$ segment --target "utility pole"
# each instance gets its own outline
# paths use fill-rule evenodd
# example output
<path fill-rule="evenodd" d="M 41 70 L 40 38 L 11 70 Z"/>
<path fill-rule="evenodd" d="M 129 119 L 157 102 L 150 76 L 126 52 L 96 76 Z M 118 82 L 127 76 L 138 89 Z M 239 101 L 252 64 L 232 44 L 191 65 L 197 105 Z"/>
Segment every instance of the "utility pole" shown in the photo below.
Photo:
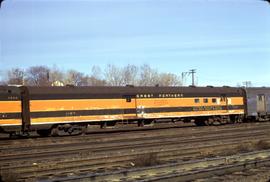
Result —
<path fill-rule="evenodd" d="M 196 69 L 191 69 L 189 73 L 192 74 L 192 86 L 195 86 L 195 76 L 194 78 L 196 71 Z"/>
<path fill-rule="evenodd" d="M 250 87 L 251 85 L 251 81 L 244 81 L 243 84 L 246 88 Z"/>
<path fill-rule="evenodd" d="M 187 75 L 188 77 L 191 73 L 192 77 L 192 86 L 195 86 L 195 77 L 196 69 L 192 69 L 187 72 L 182 72 L 181 77 L 182 75 L 182 85 L 184 85 L 185 79 Z"/>

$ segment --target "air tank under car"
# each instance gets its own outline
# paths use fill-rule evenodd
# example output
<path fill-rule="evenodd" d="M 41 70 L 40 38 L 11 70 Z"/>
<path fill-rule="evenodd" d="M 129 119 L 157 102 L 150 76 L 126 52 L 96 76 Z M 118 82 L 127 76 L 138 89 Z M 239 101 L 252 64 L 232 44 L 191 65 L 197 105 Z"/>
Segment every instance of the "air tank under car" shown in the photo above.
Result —
<path fill-rule="evenodd" d="M 270 118 L 270 87 L 253 87 L 249 88 L 246 88 L 247 100 L 247 118 L 251 120 L 251 119 L 262 120 L 269 120 Z"/>

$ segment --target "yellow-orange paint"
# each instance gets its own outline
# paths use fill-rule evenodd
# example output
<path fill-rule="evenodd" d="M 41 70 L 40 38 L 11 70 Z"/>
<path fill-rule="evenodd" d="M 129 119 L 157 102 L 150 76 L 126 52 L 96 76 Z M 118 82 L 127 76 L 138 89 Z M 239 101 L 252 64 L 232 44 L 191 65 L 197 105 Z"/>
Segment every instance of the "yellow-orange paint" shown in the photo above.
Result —
<path fill-rule="evenodd" d="M 106 109 L 133 108 L 135 107 L 135 101 L 136 100 L 132 99 L 132 102 L 126 102 L 126 99 L 81 99 L 77 100 L 31 100 L 30 103 L 30 108 L 31 112 L 40 111 L 51 111 L 72 110 L 95 110 Z"/>
<path fill-rule="evenodd" d="M 146 108 L 150 108 L 169 107 L 191 107 L 210 106 L 226 106 L 226 102 L 220 102 L 220 104 L 216 103 L 212 103 L 212 98 L 219 99 L 218 97 L 199 97 L 201 98 L 196 98 L 196 99 L 200 99 L 200 103 L 195 103 L 194 100 L 195 98 L 160 98 L 144 99 L 138 98 L 137 101 L 137 106 L 143 106 Z M 242 97 L 232 97 L 231 100 L 231 104 L 229 105 L 242 105 L 244 104 L 243 99 Z M 208 99 L 208 103 L 203 103 L 203 99 L 204 99 L 206 98 Z"/>
<path fill-rule="evenodd" d="M 21 119 L 9 119 L 1 120 L 0 118 L 0 126 L 9 125 L 21 125 L 22 123 Z"/>
<path fill-rule="evenodd" d="M 8 113 L 21 112 L 21 101 L 0 101 L 0 113 Z"/>
<path fill-rule="evenodd" d="M 194 100 L 196 98 L 148 98 L 146 99 L 142 98 L 132 99 L 131 102 L 126 102 L 126 99 L 88 99 L 66 100 L 34 100 L 30 101 L 30 108 L 31 112 L 44 111 L 51 111 L 72 110 L 90 110 L 113 109 L 127 109 L 136 108 L 136 106 L 144 106 L 145 108 L 172 107 L 185 107 L 208 106 L 225 106 L 227 102 L 220 102 L 220 104 L 216 103 L 212 103 L 212 98 L 220 99 L 217 97 L 202 97 L 198 99 L 200 99 L 200 103 L 195 103 Z M 231 105 L 243 105 L 243 97 L 231 97 Z M 208 98 L 208 103 L 203 103 L 203 98 Z"/>
<path fill-rule="evenodd" d="M 123 115 L 116 115 L 98 116 L 83 116 L 65 117 L 53 117 L 35 118 L 31 119 L 31 122 L 32 124 L 45 123 L 59 122 L 59 123 L 63 122 L 67 122 L 89 121 L 103 121 L 116 120 L 129 119 L 133 119 L 135 118 L 133 114 L 127 114 Z"/>

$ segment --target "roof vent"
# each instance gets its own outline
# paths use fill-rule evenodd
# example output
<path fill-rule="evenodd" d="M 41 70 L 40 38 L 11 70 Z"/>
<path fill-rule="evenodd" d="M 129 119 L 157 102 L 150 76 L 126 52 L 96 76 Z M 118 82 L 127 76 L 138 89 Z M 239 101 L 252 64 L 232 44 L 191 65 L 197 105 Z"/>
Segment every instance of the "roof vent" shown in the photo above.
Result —
<path fill-rule="evenodd" d="M 136 87 L 134 85 L 128 84 L 127 83 L 126 87 Z"/>
<path fill-rule="evenodd" d="M 66 84 L 66 87 L 70 87 L 74 88 L 76 86 L 72 84 Z"/>

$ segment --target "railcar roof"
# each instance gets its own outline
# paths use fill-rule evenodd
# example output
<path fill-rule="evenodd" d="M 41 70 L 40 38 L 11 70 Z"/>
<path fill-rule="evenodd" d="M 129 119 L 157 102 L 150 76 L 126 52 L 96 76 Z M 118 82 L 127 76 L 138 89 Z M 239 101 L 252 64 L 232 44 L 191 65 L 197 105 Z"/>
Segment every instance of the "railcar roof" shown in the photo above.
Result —
<path fill-rule="evenodd" d="M 250 88 L 246 88 L 247 93 L 258 93 L 259 94 L 266 93 L 270 94 L 270 87 L 248 87 Z"/>
<path fill-rule="evenodd" d="M 210 93 L 208 92 L 215 93 L 221 93 L 219 94 L 226 93 L 241 93 L 243 92 L 241 88 L 229 87 L 128 87 L 130 86 L 124 87 L 110 87 L 104 86 L 102 87 L 27 87 L 29 91 L 30 94 L 78 94 L 87 93 L 92 94 L 90 93 L 97 94 L 106 94 L 106 93 L 110 94 L 115 93 L 122 94 L 143 93 Z"/>
<path fill-rule="evenodd" d="M 270 87 L 247 87 L 249 88 L 245 88 L 248 90 L 270 90 Z"/>
<path fill-rule="evenodd" d="M 16 86 L 0 86 L 0 92 L 1 94 L 6 93 L 20 93 L 20 88 Z"/>

